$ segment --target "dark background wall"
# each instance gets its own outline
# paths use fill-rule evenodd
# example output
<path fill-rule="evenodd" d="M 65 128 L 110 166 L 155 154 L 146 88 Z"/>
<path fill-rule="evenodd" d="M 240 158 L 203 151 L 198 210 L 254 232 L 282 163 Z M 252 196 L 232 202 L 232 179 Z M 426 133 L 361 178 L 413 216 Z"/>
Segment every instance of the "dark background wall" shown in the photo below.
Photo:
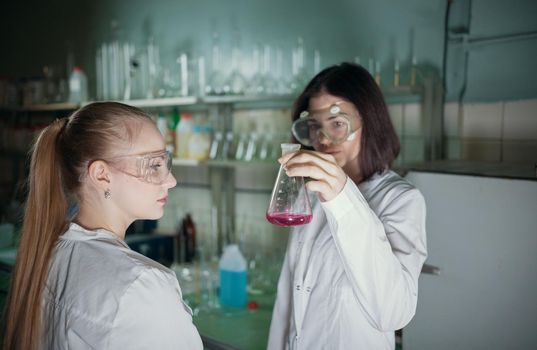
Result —
<path fill-rule="evenodd" d="M 419 64 L 442 75 L 444 47 L 444 23 L 447 0 L 409 0 L 405 1 L 383 0 L 290 1 L 278 0 L 188 0 L 178 1 L 166 0 L 144 1 L 140 0 L 76 1 L 59 0 L 39 1 L 33 0 L 24 2 L 5 1 L 0 16 L 0 31 L 2 35 L 2 53 L 0 57 L 0 76 L 16 77 L 40 76 L 43 65 L 57 66 L 58 71 L 64 71 L 69 50 L 74 53 L 75 62 L 85 68 L 92 84 L 94 79 L 95 50 L 103 42 L 115 37 L 142 45 L 152 37 L 160 47 L 162 57 L 172 59 L 183 51 L 207 55 L 211 44 L 211 33 L 216 30 L 221 33 L 221 44 L 229 46 L 234 28 L 240 29 L 243 49 L 249 48 L 255 43 L 269 43 L 289 50 L 300 34 L 310 55 L 314 47 L 322 52 L 322 66 L 359 57 L 365 66 L 371 56 L 382 64 L 383 84 L 391 84 L 395 58 L 401 62 L 403 84 L 408 77 L 408 66 L 413 55 Z M 453 0 L 449 24 L 451 39 L 447 46 L 446 68 L 448 100 L 489 101 L 537 97 L 537 67 L 534 63 L 537 52 L 537 2 L 532 0 Z M 468 41 L 500 37 L 504 39 L 464 45 L 461 40 L 464 35 Z M 114 34 L 110 26 L 114 19 L 119 26 Z M 525 39 L 515 35 L 521 33 L 530 33 Z M 504 40 L 505 36 L 514 36 L 514 40 Z"/>

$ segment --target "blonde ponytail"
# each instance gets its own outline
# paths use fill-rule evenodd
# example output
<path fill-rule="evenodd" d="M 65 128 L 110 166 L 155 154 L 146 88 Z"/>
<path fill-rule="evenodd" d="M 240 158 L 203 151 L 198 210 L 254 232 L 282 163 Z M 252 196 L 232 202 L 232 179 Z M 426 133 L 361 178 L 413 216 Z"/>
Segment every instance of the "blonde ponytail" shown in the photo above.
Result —
<path fill-rule="evenodd" d="M 42 132 L 35 143 L 32 152 L 28 185 L 29 190 L 22 230 L 22 234 L 9 294 L 5 320 L 4 349 L 15 349 L 32 350 L 39 347 L 43 325 L 42 315 L 43 291 L 47 280 L 48 270 L 58 237 L 67 230 L 67 216 L 68 204 L 67 197 L 80 200 L 82 193 L 83 175 L 92 161 L 112 156 L 115 148 L 131 141 L 141 122 L 152 122 L 151 117 L 140 109 L 115 102 L 90 103 L 76 111 L 68 118 L 55 121 Z"/>
<path fill-rule="evenodd" d="M 17 260 L 11 282 L 6 313 L 6 324 L 3 349 L 37 349 L 41 338 L 41 318 L 42 294 L 46 279 L 51 255 L 59 236 L 65 231 L 67 224 L 66 220 L 68 205 L 65 193 L 62 187 L 62 165 L 61 155 L 58 149 L 58 139 L 65 126 L 67 118 L 56 121 L 42 131 L 32 149 L 30 169 L 28 183 L 28 195 L 22 229 L 22 233 L 17 255 Z"/>

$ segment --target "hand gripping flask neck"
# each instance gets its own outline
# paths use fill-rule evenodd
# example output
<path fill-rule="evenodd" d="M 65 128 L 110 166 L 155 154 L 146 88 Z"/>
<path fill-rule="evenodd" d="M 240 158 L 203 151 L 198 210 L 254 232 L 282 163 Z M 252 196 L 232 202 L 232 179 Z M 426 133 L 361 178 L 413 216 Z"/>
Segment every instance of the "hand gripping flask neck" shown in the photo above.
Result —
<path fill-rule="evenodd" d="M 284 226 L 293 226 L 306 224 L 312 221 L 312 212 L 308 194 L 303 177 L 291 177 L 287 176 L 285 166 L 281 165 L 273 189 L 269 206 L 266 215 L 267 220 L 275 225 Z M 289 144 L 285 143 L 281 144 L 282 150 L 282 155 L 299 150 L 301 144 Z"/>

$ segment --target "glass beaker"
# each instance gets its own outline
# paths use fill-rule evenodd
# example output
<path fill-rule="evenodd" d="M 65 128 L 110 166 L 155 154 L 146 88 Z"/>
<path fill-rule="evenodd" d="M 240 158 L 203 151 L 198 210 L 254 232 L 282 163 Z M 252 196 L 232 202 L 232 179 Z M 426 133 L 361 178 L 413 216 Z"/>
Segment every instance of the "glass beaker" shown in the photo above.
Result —
<path fill-rule="evenodd" d="M 274 225 L 285 226 L 295 226 L 309 223 L 312 219 L 312 212 L 308 194 L 303 177 L 291 177 L 287 176 L 285 167 L 281 164 L 272 193 L 270 203 L 266 215 L 267 220 Z M 281 145 L 282 151 L 282 155 L 299 150 L 301 144 L 293 144 L 285 143 Z"/>

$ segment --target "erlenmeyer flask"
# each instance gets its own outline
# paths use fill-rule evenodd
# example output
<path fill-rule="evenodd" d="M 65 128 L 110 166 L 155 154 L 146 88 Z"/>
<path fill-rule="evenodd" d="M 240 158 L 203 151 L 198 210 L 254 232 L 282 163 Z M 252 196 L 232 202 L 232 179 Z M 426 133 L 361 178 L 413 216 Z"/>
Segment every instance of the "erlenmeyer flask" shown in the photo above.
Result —
<path fill-rule="evenodd" d="M 272 192 L 271 199 L 267 212 L 266 217 L 268 221 L 275 225 L 284 226 L 295 226 L 309 223 L 312 219 L 312 212 L 308 194 L 303 177 L 290 177 L 286 175 L 286 171 L 283 165 L 279 169 L 277 178 Z M 282 151 L 282 155 L 299 150 L 301 144 L 291 144 L 285 143 L 281 145 Z"/>

